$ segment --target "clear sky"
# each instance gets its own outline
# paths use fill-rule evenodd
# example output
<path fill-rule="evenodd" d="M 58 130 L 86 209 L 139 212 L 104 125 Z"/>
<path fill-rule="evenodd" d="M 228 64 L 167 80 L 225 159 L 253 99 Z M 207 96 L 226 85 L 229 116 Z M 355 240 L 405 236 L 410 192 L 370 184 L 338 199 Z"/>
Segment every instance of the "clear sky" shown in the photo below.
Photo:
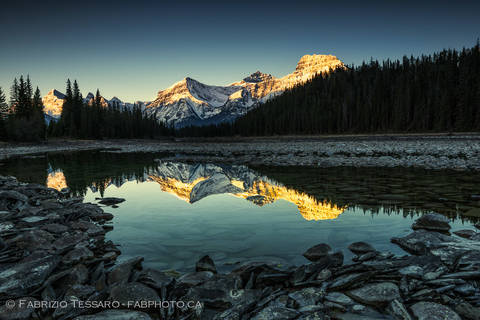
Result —
<path fill-rule="evenodd" d="M 257 70 L 277 76 L 282 76 L 292 71 L 303 54 L 333 54 L 349 65 L 371 59 L 400 58 L 404 55 L 430 53 L 446 48 L 472 47 L 480 36 L 480 1 L 389 1 L 331 1 L 228 1 L 127 1 L 29 1 L 17 0 L 2 3 L 0 9 L 0 85 L 8 94 L 13 78 L 21 74 L 29 74 L 34 84 L 38 85 L 43 95 L 54 87 L 64 92 L 66 78 L 77 79 L 84 95 L 98 88 L 107 99 L 116 96 L 125 101 L 152 100 L 158 91 L 188 76 L 208 84 L 224 85 L 241 79 Z"/>

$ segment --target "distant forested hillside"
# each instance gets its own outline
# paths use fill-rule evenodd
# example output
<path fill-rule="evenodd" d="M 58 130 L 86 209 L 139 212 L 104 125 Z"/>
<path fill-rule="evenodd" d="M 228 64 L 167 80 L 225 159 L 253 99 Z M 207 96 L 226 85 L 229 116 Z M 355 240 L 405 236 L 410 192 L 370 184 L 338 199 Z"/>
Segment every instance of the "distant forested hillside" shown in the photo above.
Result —
<path fill-rule="evenodd" d="M 404 57 L 402 61 L 385 60 L 381 63 L 374 60 L 356 67 L 352 66 L 329 73 L 319 75 L 305 84 L 293 88 L 253 110 L 233 123 L 200 128 L 196 127 L 185 128 L 175 133 L 180 136 L 251 135 L 314 134 L 353 133 L 411 132 L 480 131 L 480 46 L 478 42 L 472 49 L 454 50 L 444 50 L 438 53 L 416 57 Z"/>

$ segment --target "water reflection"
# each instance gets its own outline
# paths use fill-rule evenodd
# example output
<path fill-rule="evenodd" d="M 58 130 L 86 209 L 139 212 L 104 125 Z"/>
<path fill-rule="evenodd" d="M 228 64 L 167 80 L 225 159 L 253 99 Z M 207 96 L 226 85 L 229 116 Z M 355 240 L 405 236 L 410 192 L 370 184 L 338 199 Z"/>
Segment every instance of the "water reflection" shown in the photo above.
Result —
<path fill-rule="evenodd" d="M 68 187 L 65 176 L 62 170 L 58 169 L 57 170 L 49 172 L 47 178 L 46 185 L 47 187 L 61 191 L 67 188 Z"/>
<path fill-rule="evenodd" d="M 142 182 L 154 181 L 160 186 L 160 190 L 172 194 L 186 202 L 193 204 L 210 195 L 227 193 L 260 206 L 284 200 L 294 204 L 304 219 L 309 220 L 336 219 L 345 209 L 365 211 L 370 214 L 387 213 L 399 213 L 405 216 L 414 216 L 422 212 L 433 211 L 455 218 L 477 221 L 480 204 L 480 172 L 459 172 L 451 170 L 438 171 L 402 168 L 359 168 L 257 167 L 253 168 L 240 165 L 196 164 L 157 160 L 162 158 L 162 154 L 142 153 L 121 154 L 97 151 L 49 154 L 35 158 L 24 158 L 7 161 L 0 166 L 0 174 L 16 176 L 20 181 L 40 183 L 59 190 L 68 187 L 73 196 L 84 196 L 89 191 L 98 192 L 101 197 L 109 186 L 120 187 L 128 181 Z"/>
<path fill-rule="evenodd" d="M 324 242 L 343 252 L 349 258 L 348 244 L 357 241 L 367 241 L 380 250 L 388 250 L 401 255 L 401 250 L 389 241 L 393 235 L 400 236 L 409 232 L 412 222 L 420 212 L 438 211 L 451 217 L 453 230 L 471 228 L 480 204 L 480 173 L 389 168 L 363 168 L 251 167 L 240 165 L 183 163 L 162 160 L 162 155 L 149 153 L 123 154 L 104 152 L 78 152 L 47 155 L 41 157 L 17 159 L 0 164 L 0 174 L 16 176 L 20 181 L 40 183 L 61 191 L 68 187 L 72 196 L 84 196 L 86 202 L 93 202 L 101 196 L 126 198 L 117 208 L 105 208 L 114 213 L 113 230 L 106 234 L 108 239 L 121 246 L 121 260 L 140 255 L 145 257 L 147 266 L 163 269 L 191 270 L 197 259 L 205 254 L 212 256 L 220 270 L 229 268 L 237 261 L 251 260 L 272 261 L 279 264 L 306 263 L 300 254 L 313 245 Z"/>
<path fill-rule="evenodd" d="M 188 164 L 166 161 L 158 161 L 158 166 L 154 169 L 155 173 L 150 173 L 149 178 L 159 184 L 162 191 L 170 193 L 189 203 L 194 203 L 210 195 L 227 193 L 237 197 L 245 199 L 259 206 L 272 203 L 280 199 L 295 204 L 305 220 L 318 220 L 335 219 L 345 210 L 346 206 L 340 207 L 324 199 L 319 200 L 309 194 L 286 187 L 280 183 L 256 172 L 245 166 L 234 165 L 230 166 L 223 166 L 211 164 Z"/>

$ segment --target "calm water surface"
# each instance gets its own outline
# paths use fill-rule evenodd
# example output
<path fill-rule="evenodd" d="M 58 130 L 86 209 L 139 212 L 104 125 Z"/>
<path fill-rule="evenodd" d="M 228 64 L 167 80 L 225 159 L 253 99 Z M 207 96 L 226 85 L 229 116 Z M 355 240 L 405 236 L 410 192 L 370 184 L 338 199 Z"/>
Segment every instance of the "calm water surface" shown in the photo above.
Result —
<path fill-rule="evenodd" d="M 116 208 L 104 207 L 105 211 L 114 213 L 113 230 L 107 234 L 107 238 L 120 246 L 122 253 L 120 260 L 140 255 L 145 257 L 145 265 L 161 269 L 192 270 L 197 259 L 207 253 L 213 258 L 219 269 L 227 270 L 233 268 L 239 261 L 252 260 L 271 261 L 281 265 L 306 263 L 302 253 L 311 246 L 324 242 L 345 253 L 347 259 L 352 257 L 346 246 L 355 241 L 367 241 L 380 250 L 387 250 L 397 254 L 403 254 L 402 250 L 390 243 L 390 238 L 407 234 L 414 219 L 424 212 L 438 211 L 452 218 L 453 229 L 472 229 L 480 206 L 479 174 L 450 171 L 432 171 L 405 169 L 366 169 L 344 168 L 329 169 L 309 168 L 250 168 L 246 166 L 197 163 L 185 163 L 161 160 L 162 155 L 148 154 L 121 154 L 101 152 L 80 152 L 69 154 L 50 154 L 36 158 L 25 158 L 3 163 L 0 167 L 0 173 L 16 176 L 21 181 L 41 183 L 57 189 L 69 188 L 72 195 L 83 195 L 86 202 L 96 202 L 99 197 L 118 197 L 127 199 Z"/>

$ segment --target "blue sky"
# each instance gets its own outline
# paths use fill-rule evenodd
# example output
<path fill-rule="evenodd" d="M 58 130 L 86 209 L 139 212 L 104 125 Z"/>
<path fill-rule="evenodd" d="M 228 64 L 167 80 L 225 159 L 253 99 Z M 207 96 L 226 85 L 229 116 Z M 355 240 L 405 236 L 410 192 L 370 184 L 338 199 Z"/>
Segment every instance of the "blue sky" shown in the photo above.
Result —
<path fill-rule="evenodd" d="M 44 96 L 52 87 L 64 91 L 66 78 L 77 79 L 84 94 L 98 88 L 105 97 L 110 98 L 115 95 L 125 101 L 152 100 L 158 91 L 188 76 L 208 84 L 224 85 L 239 80 L 257 70 L 279 76 L 291 73 L 302 55 L 315 53 L 335 55 L 347 64 L 358 64 L 372 57 L 381 60 L 386 58 L 397 59 L 404 55 L 430 53 L 446 48 L 472 47 L 480 36 L 480 1 L 292 1 L 287 2 L 273 1 L 178 1 L 173 2 L 155 1 L 27 1 L 17 0 L 1 6 L 0 15 L 0 85 L 7 93 L 14 77 L 29 74 Z"/>

